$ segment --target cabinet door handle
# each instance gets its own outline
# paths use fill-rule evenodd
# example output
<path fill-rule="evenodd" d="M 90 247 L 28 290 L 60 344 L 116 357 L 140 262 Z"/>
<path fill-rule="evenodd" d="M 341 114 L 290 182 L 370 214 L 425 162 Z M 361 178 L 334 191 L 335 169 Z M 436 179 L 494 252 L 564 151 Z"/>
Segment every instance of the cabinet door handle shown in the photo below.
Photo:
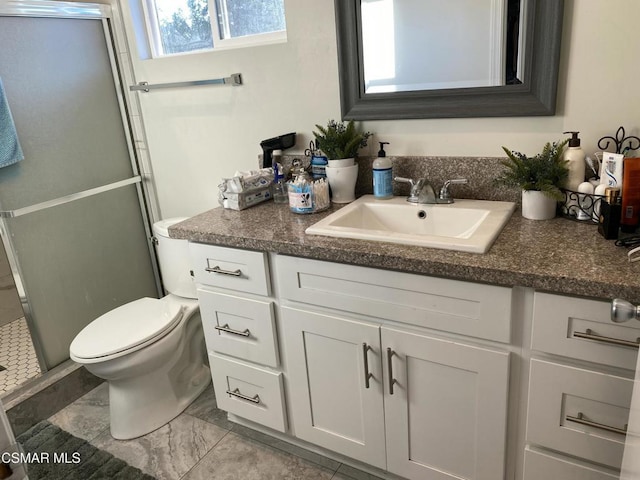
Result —
<path fill-rule="evenodd" d="M 586 329 L 586 332 L 574 332 L 573 335 L 574 337 L 586 339 L 608 344 L 629 347 L 639 349 L 640 347 L 640 337 L 636 342 L 620 339 L 598 335 L 594 333 L 591 329 Z"/>
<path fill-rule="evenodd" d="M 250 335 L 250 331 L 249 329 L 245 329 L 244 331 L 235 330 L 230 328 L 228 324 L 226 324 L 222 326 L 215 325 L 213 329 L 227 333 L 245 337 L 249 337 Z"/>
<path fill-rule="evenodd" d="M 239 277 L 242 275 L 242 271 L 239 269 L 233 271 L 221 269 L 219 266 L 216 266 L 211 268 L 209 267 L 205 268 L 205 271 L 212 273 Z"/>
<path fill-rule="evenodd" d="M 623 435 L 626 435 L 627 431 L 627 424 L 622 428 L 614 427 L 604 424 L 594 422 L 585 417 L 583 413 L 579 412 L 576 417 L 570 416 L 568 415 L 565 417 L 567 421 L 569 421 L 592 427 L 611 432 Z"/>
<path fill-rule="evenodd" d="M 252 397 L 250 397 L 241 393 L 238 388 L 237 388 L 232 391 L 227 389 L 226 393 L 233 396 L 252 403 L 259 404 L 261 400 L 258 394 Z"/>
<path fill-rule="evenodd" d="M 365 384 L 365 388 L 370 388 L 370 379 L 373 378 L 373 374 L 369 372 L 368 357 L 368 351 L 373 349 L 365 343 L 362 344 L 364 364 Z"/>
<path fill-rule="evenodd" d="M 389 381 L 389 394 L 392 395 L 394 394 L 394 384 L 397 384 L 397 380 L 393 378 L 393 369 L 392 358 L 396 353 L 389 347 L 386 349 L 387 353 L 387 361 Z"/>

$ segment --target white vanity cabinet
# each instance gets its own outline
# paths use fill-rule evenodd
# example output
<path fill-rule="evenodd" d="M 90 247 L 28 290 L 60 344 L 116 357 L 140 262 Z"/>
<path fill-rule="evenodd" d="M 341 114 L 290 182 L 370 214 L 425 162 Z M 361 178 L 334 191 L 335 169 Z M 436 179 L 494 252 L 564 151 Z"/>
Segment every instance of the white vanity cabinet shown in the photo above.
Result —
<path fill-rule="evenodd" d="M 238 249 L 191 243 L 191 253 L 218 407 L 235 415 L 234 420 L 279 431 L 292 442 L 296 438 L 341 455 L 410 480 L 521 480 L 556 479 L 611 480 L 618 478 L 640 335 L 640 327 L 610 323 L 608 302 L 426 276 Z"/>
<path fill-rule="evenodd" d="M 427 323 L 442 327 L 444 318 L 451 316 L 453 329 L 508 339 L 508 322 L 502 315 L 484 316 L 482 311 L 510 312 L 509 289 L 308 260 L 278 256 L 276 266 L 280 296 L 310 303 L 306 305 L 298 303 L 281 307 L 282 337 L 287 358 L 288 392 L 292 424 L 297 437 L 410 479 L 463 479 L 494 480 L 504 478 L 509 368 L 509 353 L 498 348 L 478 346 L 458 339 L 440 338 L 435 331 L 413 327 Z M 357 320 L 348 314 L 370 315 L 372 320 Z M 344 311 L 328 312 L 322 307 L 337 307 Z M 478 328 L 478 321 L 488 324 L 486 332 Z M 403 296 L 414 303 L 408 308 Z M 507 328 L 506 334 L 496 324 Z M 385 317 L 399 320 L 390 323 Z"/>
<path fill-rule="evenodd" d="M 539 478 L 541 464 L 546 472 L 555 473 L 555 478 L 616 478 L 621 464 L 625 438 L 625 426 L 628 420 L 640 329 L 630 325 L 618 325 L 610 321 L 610 302 L 536 292 L 534 296 L 532 338 L 527 420 L 527 443 L 531 447 L 551 450 L 544 455 L 529 448 L 525 454 L 524 480 Z M 573 461 L 567 456 L 582 459 L 582 463 Z"/>

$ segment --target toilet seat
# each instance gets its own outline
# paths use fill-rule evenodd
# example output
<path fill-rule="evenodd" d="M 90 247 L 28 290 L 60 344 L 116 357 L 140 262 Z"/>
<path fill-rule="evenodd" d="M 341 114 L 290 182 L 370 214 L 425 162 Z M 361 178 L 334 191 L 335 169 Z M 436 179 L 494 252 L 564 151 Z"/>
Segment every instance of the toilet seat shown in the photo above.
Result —
<path fill-rule="evenodd" d="M 80 360 L 105 359 L 105 357 L 115 357 L 130 353 L 158 340 L 170 332 L 182 319 L 186 308 L 175 302 L 163 299 L 157 299 L 145 297 L 123 305 L 102 315 L 85 327 L 76 337 L 70 345 L 70 353 L 73 360 Z"/>

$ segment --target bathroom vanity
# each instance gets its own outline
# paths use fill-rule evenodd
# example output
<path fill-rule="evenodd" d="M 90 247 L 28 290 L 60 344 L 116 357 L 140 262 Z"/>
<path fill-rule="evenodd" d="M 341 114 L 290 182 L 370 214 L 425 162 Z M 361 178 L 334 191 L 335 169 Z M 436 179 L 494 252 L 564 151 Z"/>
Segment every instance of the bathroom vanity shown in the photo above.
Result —
<path fill-rule="evenodd" d="M 599 237 L 593 227 L 561 219 L 534 223 L 514 215 L 486 255 L 305 235 L 304 230 L 323 215 L 297 216 L 278 205 L 266 204 L 240 213 L 216 208 L 170 228 L 171 236 L 189 239 L 217 402 L 233 419 L 384 477 L 386 472 L 410 479 L 519 479 L 558 478 L 617 479 L 624 443 L 624 426 L 628 416 L 640 328 L 609 322 L 610 299 L 619 295 L 637 303 L 640 299 L 640 277 L 621 250 Z"/>

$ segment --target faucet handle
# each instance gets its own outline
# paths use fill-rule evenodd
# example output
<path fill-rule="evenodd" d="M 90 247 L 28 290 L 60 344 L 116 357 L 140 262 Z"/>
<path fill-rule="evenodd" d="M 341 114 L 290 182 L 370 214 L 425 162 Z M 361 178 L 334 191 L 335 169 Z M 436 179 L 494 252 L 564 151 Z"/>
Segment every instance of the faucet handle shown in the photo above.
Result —
<path fill-rule="evenodd" d="M 423 186 L 427 180 L 425 178 L 421 178 L 416 180 L 409 178 L 396 176 L 394 179 L 397 182 L 410 184 L 411 189 L 409 197 L 407 199 L 408 202 L 414 203 L 418 203 L 419 196 Z"/>
<path fill-rule="evenodd" d="M 439 200 L 443 203 L 453 203 L 453 199 L 451 196 L 449 189 L 450 185 L 455 184 L 467 184 L 468 180 L 464 178 L 460 178 L 456 179 L 452 179 L 445 181 L 445 182 L 439 192 Z"/>
<path fill-rule="evenodd" d="M 424 182 L 424 178 L 415 180 L 411 178 L 403 177 L 396 176 L 395 178 L 394 176 L 394 181 L 402 183 L 407 183 L 411 185 L 411 187 L 413 187 L 418 184 Z"/>
<path fill-rule="evenodd" d="M 402 177 L 396 176 L 395 178 L 394 176 L 394 181 L 402 183 L 406 183 L 410 184 L 412 194 L 417 194 L 417 193 L 422 187 L 426 179 L 422 178 L 415 180 L 411 178 Z"/>

